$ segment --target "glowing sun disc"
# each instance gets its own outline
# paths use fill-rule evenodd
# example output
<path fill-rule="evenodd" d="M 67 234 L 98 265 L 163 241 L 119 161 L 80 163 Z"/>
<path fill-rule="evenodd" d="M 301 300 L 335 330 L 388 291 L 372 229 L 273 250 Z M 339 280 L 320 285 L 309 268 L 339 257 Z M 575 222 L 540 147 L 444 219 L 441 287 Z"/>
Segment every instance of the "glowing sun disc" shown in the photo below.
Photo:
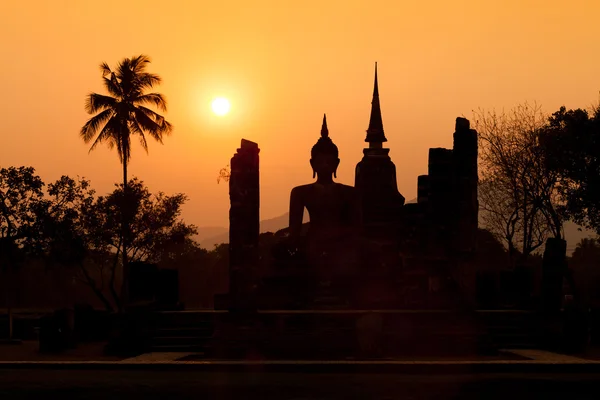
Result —
<path fill-rule="evenodd" d="M 230 104 L 228 100 L 225 98 L 220 97 L 215 99 L 214 99 L 212 103 L 212 109 L 215 114 L 221 116 L 225 115 L 229 112 L 230 108 Z"/>

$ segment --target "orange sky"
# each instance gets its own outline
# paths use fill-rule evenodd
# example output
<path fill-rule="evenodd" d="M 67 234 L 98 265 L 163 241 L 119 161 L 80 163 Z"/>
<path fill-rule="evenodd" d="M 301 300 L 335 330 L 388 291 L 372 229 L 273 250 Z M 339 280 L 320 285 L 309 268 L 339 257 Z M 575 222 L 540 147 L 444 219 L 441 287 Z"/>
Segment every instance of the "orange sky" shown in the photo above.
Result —
<path fill-rule="evenodd" d="M 549 0 L 409 1 L 261 1 L 153 1 L 22 0 L 2 2 L 0 32 L 1 118 L 0 166 L 32 165 L 47 183 L 65 174 L 85 176 L 101 194 L 109 191 L 122 175 L 116 152 L 102 146 L 90 154 L 77 133 L 89 117 L 84 110 L 84 98 L 89 91 L 103 92 L 98 65 L 104 60 L 114 67 L 121 58 L 145 53 L 152 58 L 149 70 L 160 75 L 165 82 L 157 90 L 166 95 L 170 110 L 164 115 L 176 127 L 163 146 L 150 141 L 148 156 L 135 141 L 129 173 L 144 180 L 152 191 L 185 192 L 190 198 L 184 209 L 184 219 L 199 226 L 228 226 L 228 185 L 215 183 L 219 170 L 228 163 L 242 137 L 258 142 L 261 148 L 261 219 L 271 218 L 287 211 L 291 187 L 311 181 L 310 148 L 318 138 L 323 113 L 327 112 L 330 134 L 340 150 L 339 182 L 353 184 L 355 164 L 360 160 L 370 111 L 374 61 L 378 61 L 383 121 L 391 156 L 397 167 L 399 191 L 409 200 L 416 196 L 417 175 L 426 173 L 428 147 L 451 147 L 455 117 L 463 115 L 469 118 L 476 108 L 509 108 L 523 101 L 537 101 L 549 113 L 561 106 L 586 107 L 597 101 L 600 88 L 600 44 L 597 27 L 600 5 L 596 0 L 553 1 Z M 230 114 L 222 119 L 211 114 L 209 103 L 214 96 L 227 96 L 233 105 Z"/>

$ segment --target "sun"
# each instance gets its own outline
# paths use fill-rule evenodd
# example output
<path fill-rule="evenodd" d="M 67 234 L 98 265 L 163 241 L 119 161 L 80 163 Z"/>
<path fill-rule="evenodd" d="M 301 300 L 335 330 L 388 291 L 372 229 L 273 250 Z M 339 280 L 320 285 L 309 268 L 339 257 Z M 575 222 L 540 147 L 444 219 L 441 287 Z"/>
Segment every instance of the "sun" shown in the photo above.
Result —
<path fill-rule="evenodd" d="M 212 103 L 212 109 L 215 114 L 219 116 L 223 116 L 227 114 L 228 113 L 230 109 L 230 105 L 229 101 L 225 98 L 221 97 L 217 97 L 219 98 L 214 99 Z"/>

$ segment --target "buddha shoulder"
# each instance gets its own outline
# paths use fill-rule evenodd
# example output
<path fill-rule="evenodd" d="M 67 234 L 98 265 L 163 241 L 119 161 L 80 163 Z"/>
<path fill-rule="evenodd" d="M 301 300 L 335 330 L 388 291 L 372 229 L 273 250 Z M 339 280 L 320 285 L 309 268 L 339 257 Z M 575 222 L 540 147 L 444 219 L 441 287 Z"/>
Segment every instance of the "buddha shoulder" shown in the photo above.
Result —
<path fill-rule="evenodd" d="M 297 197 L 302 196 L 306 193 L 311 189 L 312 184 L 305 184 L 307 185 L 302 185 L 294 187 L 291 191 L 291 197 Z"/>
<path fill-rule="evenodd" d="M 355 187 L 339 183 L 336 183 L 336 185 L 339 191 L 345 195 L 350 196 L 356 196 L 357 192 L 358 193 Z"/>

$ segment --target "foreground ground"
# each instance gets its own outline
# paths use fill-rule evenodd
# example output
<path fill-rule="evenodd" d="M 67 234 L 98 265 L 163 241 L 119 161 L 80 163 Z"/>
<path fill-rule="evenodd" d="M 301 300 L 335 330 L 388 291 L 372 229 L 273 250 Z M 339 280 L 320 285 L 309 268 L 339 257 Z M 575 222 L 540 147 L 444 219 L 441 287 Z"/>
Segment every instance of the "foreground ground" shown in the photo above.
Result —
<path fill-rule="evenodd" d="M 528 399 L 597 399 L 599 374 L 471 374 L 437 375 L 305 373 L 218 373 L 187 371 L 83 371 L 61 370 L 0 370 L 0 398 L 7 399 L 61 398 L 66 399 L 182 399 L 186 398 L 231 399 L 469 399 L 501 399 L 505 400 Z"/>
<path fill-rule="evenodd" d="M 401 365 L 351 370 L 358 362 L 342 360 L 343 365 L 304 365 L 300 362 L 289 361 L 287 365 L 256 366 L 240 370 L 239 366 L 214 368 L 209 361 L 204 368 L 199 358 L 183 353 L 151 353 L 127 359 L 102 355 L 103 343 L 83 344 L 62 354 L 42 355 L 37 353 L 37 342 L 24 342 L 19 345 L 0 346 L 0 399 L 37 399 L 47 397 L 69 399 L 183 399 L 187 398 L 230 399 L 452 399 L 501 399 L 505 400 L 532 399 L 597 399 L 600 379 L 600 364 L 588 359 L 535 350 L 514 350 L 513 357 L 502 357 L 494 359 L 460 358 L 434 360 L 430 358 L 396 361 Z M 102 362 L 101 366 L 85 364 L 91 360 Z M 181 362 L 181 356 L 199 361 Z M 77 362 L 76 366 L 68 366 L 69 362 Z M 11 361 L 28 362 L 15 364 Z"/>
<path fill-rule="evenodd" d="M 105 342 L 89 343 L 85 343 L 79 344 L 76 348 L 67 350 L 61 353 L 55 354 L 44 354 L 39 352 L 39 343 L 36 341 L 23 341 L 18 344 L 6 344 L 0 345 L 0 361 L 120 361 L 123 357 L 104 355 Z"/>

